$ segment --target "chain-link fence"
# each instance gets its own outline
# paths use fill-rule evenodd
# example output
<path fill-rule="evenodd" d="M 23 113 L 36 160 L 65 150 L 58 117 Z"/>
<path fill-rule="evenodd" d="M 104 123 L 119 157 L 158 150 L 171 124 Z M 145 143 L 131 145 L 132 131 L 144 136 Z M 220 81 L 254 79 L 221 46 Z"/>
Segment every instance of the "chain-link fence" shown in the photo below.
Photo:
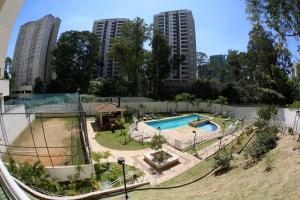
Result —
<path fill-rule="evenodd" d="M 88 141 L 86 125 L 86 118 L 78 93 L 74 94 L 58 94 L 34 95 L 29 99 L 12 99 L 6 102 L 6 108 L 12 109 L 5 109 L 5 112 L 1 113 L 0 122 L 1 127 L 0 142 L 0 151 L 1 155 L 4 160 L 12 159 L 17 162 L 27 162 L 32 163 L 39 161 L 46 166 L 87 164 L 91 162 L 89 145 Z"/>

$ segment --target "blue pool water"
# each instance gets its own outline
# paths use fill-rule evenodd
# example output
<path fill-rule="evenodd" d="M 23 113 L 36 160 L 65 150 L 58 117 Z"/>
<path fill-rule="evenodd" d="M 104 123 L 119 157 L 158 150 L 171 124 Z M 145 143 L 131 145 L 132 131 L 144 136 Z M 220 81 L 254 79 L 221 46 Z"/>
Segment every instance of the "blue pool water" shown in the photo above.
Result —
<path fill-rule="evenodd" d="M 187 126 L 189 122 L 193 121 L 194 120 L 199 118 L 203 118 L 203 116 L 195 114 L 191 114 L 191 115 L 184 116 L 171 118 L 170 119 L 156 120 L 157 121 L 144 122 L 148 125 L 156 129 L 159 127 L 161 128 L 161 130 L 169 129 L 173 129 L 184 126 Z"/>
<path fill-rule="evenodd" d="M 199 126 L 196 127 L 199 128 L 200 128 L 210 132 L 216 131 L 217 130 L 217 126 L 214 124 L 210 122 L 207 122 L 207 123 L 199 125 Z"/>

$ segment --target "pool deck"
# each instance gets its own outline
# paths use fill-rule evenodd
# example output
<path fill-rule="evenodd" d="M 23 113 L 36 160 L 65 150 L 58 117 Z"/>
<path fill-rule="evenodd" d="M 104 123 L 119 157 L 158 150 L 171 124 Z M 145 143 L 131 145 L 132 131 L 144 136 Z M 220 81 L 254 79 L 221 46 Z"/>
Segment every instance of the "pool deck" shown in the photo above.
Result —
<path fill-rule="evenodd" d="M 221 127 L 217 124 L 213 122 L 210 123 L 214 123 L 217 127 L 217 130 L 216 130 L 212 132 L 204 130 L 204 129 L 192 127 L 188 125 L 186 126 L 179 127 L 174 129 L 168 129 L 162 130 L 161 129 L 160 134 L 164 136 L 169 144 L 179 149 L 185 149 L 189 147 L 193 144 L 195 135 L 194 135 L 193 131 L 196 131 L 196 143 L 200 143 L 200 142 L 208 140 L 221 136 Z M 158 130 L 146 124 L 146 122 L 154 121 L 158 121 L 156 120 L 148 120 L 150 121 L 139 122 L 137 127 L 139 131 L 142 131 L 148 133 L 151 137 L 157 134 L 158 134 Z M 175 117 L 170 117 L 168 118 L 162 118 L 165 119 L 170 119 Z M 204 116 L 209 118 L 210 120 L 214 118 L 206 116 Z M 188 116 L 186 115 L 180 115 L 183 116 Z"/>

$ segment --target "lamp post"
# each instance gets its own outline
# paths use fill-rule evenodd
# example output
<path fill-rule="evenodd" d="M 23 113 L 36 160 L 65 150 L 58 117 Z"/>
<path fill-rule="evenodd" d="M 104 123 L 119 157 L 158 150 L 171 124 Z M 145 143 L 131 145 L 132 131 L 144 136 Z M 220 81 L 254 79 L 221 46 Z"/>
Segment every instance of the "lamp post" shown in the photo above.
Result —
<path fill-rule="evenodd" d="M 157 128 L 158 132 L 158 133 L 160 137 L 161 129 L 160 127 L 159 127 Z"/>
<path fill-rule="evenodd" d="M 225 122 L 221 123 L 223 124 L 223 130 L 222 135 L 220 139 L 219 148 L 220 150 L 221 146 L 222 138 L 224 137 L 225 131 Z"/>
<path fill-rule="evenodd" d="M 124 157 L 119 157 L 118 160 L 118 164 L 122 165 L 123 173 L 124 182 L 125 196 L 125 200 L 128 200 L 129 198 L 127 192 L 126 182 L 125 171 L 125 161 Z"/>
<path fill-rule="evenodd" d="M 195 149 L 196 136 L 196 132 L 197 131 L 193 130 L 194 136 L 194 140 L 193 149 Z"/>

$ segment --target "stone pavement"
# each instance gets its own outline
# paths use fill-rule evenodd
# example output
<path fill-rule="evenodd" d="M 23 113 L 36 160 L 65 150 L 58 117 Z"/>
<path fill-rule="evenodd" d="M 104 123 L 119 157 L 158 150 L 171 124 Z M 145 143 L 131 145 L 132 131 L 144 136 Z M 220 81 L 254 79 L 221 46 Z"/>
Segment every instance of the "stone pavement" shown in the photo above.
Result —
<path fill-rule="evenodd" d="M 166 181 L 180 174 L 194 166 L 206 158 L 212 155 L 218 151 L 219 147 L 219 140 L 210 146 L 204 149 L 199 151 L 198 154 L 202 159 L 199 159 L 185 152 L 180 151 L 170 146 L 165 144 L 163 148 L 179 156 L 179 164 L 169 169 L 159 173 L 147 164 L 144 160 L 144 153 L 151 151 L 153 150 L 149 148 L 141 150 L 131 151 L 124 151 L 111 149 L 103 146 L 98 143 L 95 139 L 96 132 L 94 132 L 91 124 L 93 121 L 87 118 L 87 127 L 88 135 L 91 151 L 98 152 L 109 151 L 113 155 L 107 160 L 110 162 L 117 162 L 117 158 L 121 156 L 125 157 L 126 164 L 134 166 L 141 170 L 145 173 L 145 179 L 150 181 L 151 185 L 156 185 Z M 222 146 L 229 143 L 239 135 L 241 131 L 233 135 L 229 135 L 224 137 L 222 141 Z"/>

